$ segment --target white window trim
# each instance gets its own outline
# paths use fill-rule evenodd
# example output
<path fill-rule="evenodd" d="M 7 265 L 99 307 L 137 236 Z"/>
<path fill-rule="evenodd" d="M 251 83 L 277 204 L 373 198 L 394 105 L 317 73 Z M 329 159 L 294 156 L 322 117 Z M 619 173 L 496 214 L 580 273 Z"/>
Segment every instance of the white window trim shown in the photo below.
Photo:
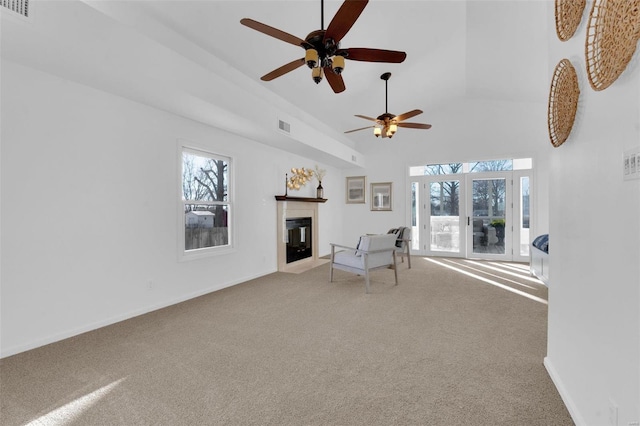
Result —
<path fill-rule="evenodd" d="M 194 142 L 182 139 L 178 139 L 177 144 L 177 193 L 176 197 L 177 203 L 177 247 L 178 261 L 183 262 L 223 255 L 236 252 L 235 227 L 235 208 L 234 204 L 235 194 L 235 162 L 232 156 L 217 153 L 211 150 L 211 148 Z M 210 247 L 185 251 L 185 220 L 184 207 L 185 203 L 183 199 L 182 186 L 182 156 L 185 151 L 196 154 L 200 154 L 228 161 L 228 201 L 224 202 L 207 202 L 202 204 L 221 205 L 229 205 L 228 223 L 229 233 L 229 244 L 222 246 Z"/>

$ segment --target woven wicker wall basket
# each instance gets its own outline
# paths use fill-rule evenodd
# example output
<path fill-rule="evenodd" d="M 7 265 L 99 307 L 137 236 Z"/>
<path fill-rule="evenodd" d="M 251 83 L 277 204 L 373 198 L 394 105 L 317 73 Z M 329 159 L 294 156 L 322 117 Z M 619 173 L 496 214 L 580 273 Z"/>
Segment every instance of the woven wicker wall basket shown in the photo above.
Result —
<path fill-rule="evenodd" d="M 549 97 L 548 110 L 548 127 L 551 144 L 555 147 L 558 147 L 566 141 L 571 131 L 575 120 L 578 104 L 579 93 L 580 94 L 576 70 L 568 59 L 563 59 L 556 66 L 552 80 Z"/>
<path fill-rule="evenodd" d="M 586 3 L 586 0 L 555 0 L 555 12 L 556 30 L 558 38 L 562 41 L 565 41 L 571 38 L 575 33 L 581 22 Z"/>
<path fill-rule="evenodd" d="M 636 49 L 636 45 L 640 35 L 640 0 L 595 0 L 590 13 L 587 29 L 585 47 L 588 80 L 592 88 L 597 91 L 606 89 L 621 75 L 630 61 Z"/>

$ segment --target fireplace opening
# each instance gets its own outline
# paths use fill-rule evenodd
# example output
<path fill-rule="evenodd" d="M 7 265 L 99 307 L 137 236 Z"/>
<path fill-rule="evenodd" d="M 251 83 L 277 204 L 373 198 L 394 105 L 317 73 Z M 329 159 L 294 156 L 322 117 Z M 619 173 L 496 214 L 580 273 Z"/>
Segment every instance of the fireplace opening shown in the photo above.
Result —
<path fill-rule="evenodd" d="M 286 263 L 290 263 L 307 258 L 312 257 L 312 218 L 310 217 L 305 217 L 303 218 L 287 218 L 286 221 L 287 236 L 286 245 Z"/>

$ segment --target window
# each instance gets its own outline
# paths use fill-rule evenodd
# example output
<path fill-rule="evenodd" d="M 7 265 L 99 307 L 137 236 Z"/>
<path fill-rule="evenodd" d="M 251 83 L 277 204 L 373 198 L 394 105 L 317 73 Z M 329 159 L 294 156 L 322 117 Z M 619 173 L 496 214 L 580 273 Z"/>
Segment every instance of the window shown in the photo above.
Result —
<path fill-rule="evenodd" d="M 451 163 L 447 164 L 434 164 L 423 166 L 410 167 L 410 176 L 430 175 L 434 175 L 453 174 L 462 173 L 463 169 L 463 163 Z"/>
<path fill-rule="evenodd" d="M 509 171 L 513 170 L 513 160 L 494 160 L 492 161 L 485 161 L 475 162 L 469 163 L 469 172 L 472 173 L 476 172 L 503 171 Z"/>
<path fill-rule="evenodd" d="M 231 185 L 231 158 L 200 150 L 181 146 L 181 223 L 180 227 L 181 251 L 183 257 L 191 257 L 195 255 L 208 255 L 222 250 L 231 248 L 231 214 L 232 210 Z"/>
<path fill-rule="evenodd" d="M 524 170 L 532 168 L 532 158 L 523 158 L 521 159 L 507 159 L 486 161 L 455 163 L 432 164 L 421 166 L 413 166 L 409 167 L 409 176 L 415 176 L 438 175 L 448 175 L 466 173 L 475 173 L 501 171 Z"/>

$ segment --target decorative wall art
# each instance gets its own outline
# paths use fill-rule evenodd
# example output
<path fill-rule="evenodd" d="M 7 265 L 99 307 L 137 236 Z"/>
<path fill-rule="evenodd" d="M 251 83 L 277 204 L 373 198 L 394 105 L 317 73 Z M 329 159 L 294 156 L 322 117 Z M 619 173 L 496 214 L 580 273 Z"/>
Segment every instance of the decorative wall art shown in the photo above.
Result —
<path fill-rule="evenodd" d="M 571 132 L 576 115 L 580 91 L 579 89 L 577 75 L 574 67 L 568 59 L 563 59 L 556 66 L 552 80 L 549 97 L 548 110 L 548 127 L 551 143 L 554 147 L 558 147 L 565 142 Z"/>
<path fill-rule="evenodd" d="M 375 211 L 392 211 L 392 182 L 383 182 L 381 183 L 371 183 L 371 206 L 370 210 Z"/>
<path fill-rule="evenodd" d="M 364 204 L 365 200 L 366 176 L 355 176 L 353 177 L 346 177 L 346 204 Z"/>
<path fill-rule="evenodd" d="M 592 88 L 597 91 L 603 90 L 610 86 L 624 71 L 631 59 L 635 51 L 637 42 L 640 37 L 640 0 L 594 0 L 590 14 L 586 34 L 585 51 L 588 79 Z"/>
<path fill-rule="evenodd" d="M 565 41 L 571 38 L 575 33 L 581 21 L 584 9 L 586 4 L 586 0 L 555 0 L 555 12 L 556 30 L 558 38 L 562 41 Z"/>

